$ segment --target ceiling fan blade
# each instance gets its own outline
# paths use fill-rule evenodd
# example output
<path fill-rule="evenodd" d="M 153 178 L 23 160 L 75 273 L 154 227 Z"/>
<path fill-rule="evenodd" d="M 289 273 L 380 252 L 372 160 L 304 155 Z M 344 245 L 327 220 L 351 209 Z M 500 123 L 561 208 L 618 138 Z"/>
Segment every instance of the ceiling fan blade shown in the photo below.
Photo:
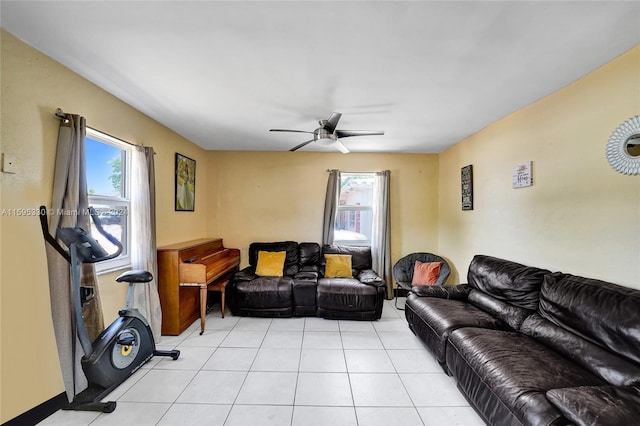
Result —
<path fill-rule="evenodd" d="M 340 119 L 342 114 L 340 113 L 333 112 L 330 117 L 324 125 L 323 128 L 329 132 L 332 133 L 334 132 Z"/>
<path fill-rule="evenodd" d="M 271 129 L 268 131 L 273 132 L 287 132 L 302 133 L 306 133 L 313 134 L 313 132 L 297 130 L 283 129 Z"/>
<path fill-rule="evenodd" d="M 334 145 L 338 150 L 344 154 L 348 154 L 350 152 L 343 143 L 338 140 L 337 139 L 334 143 Z"/>
<path fill-rule="evenodd" d="M 376 131 L 356 130 L 336 130 L 335 135 L 340 138 L 355 136 L 367 136 L 384 135 L 384 131 Z"/>
<path fill-rule="evenodd" d="M 289 150 L 291 152 L 293 152 L 301 148 L 314 141 L 314 139 L 311 139 L 296 146 Z"/>

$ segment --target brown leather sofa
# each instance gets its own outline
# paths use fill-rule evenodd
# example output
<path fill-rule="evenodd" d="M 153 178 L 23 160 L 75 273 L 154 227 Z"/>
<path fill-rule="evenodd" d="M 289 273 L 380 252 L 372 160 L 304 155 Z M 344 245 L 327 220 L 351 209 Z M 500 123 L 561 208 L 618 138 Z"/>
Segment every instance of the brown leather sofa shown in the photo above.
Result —
<path fill-rule="evenodd" d="M 405 313 L 410 329 L 421 338 L 448 374 L 456 379 L 458 388 L 488 425 L 631 425 L 640 422 L 640 291 L 597 280 L 531 267 L 493 257 L 477 255 L 469 266 L 467 284 L 441 287 L 414 287 L 407 300 Z"/>
<path fill-rule="evenodd" d="M 286 241 L 280 242 L 254 242 L 249 245 L 249 265 L 234 275 L 230 281 L 228 289 L 229 305 L 234 315 L 271 317 L 316 316 L 331 319 L 375 320 L 380 318 L 384 299 L 384 290 L 385 282 L 371 268 L 371 249 L 366 247 L 326 246 L 321 248 L 317 243 Z M 286 252 L 283 277 L 259 276 L 255 274 L 259 251 Z M 324 278 L 325 263 L 324 258 L 323 254 L 347 254 L 352 256 L 353 278 Z"/>

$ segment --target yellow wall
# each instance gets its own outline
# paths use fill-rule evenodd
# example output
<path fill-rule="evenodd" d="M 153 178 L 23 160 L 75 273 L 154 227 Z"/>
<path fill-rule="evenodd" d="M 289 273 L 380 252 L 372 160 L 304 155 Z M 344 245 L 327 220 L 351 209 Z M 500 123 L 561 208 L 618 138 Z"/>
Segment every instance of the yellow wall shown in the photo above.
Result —
<path fill-rule="evenodd" d="M 391 232 L 392 260 L 396 260 L 403 255 L 415 251 L 437 251 L 438 239 L 438 155 L 418 154 L 355 154 L 299 152 L 235 152 L 211 151 L 209 155 L 208 179 L 210 188 L 208 234 L 223 237 L 225 246 L 241 249 L 242 262 L 246 265 L 248 245 L 254 241 L 287 240 L 321 242 L 324 201 L 328 176 L 327 169 L 337 169 L 353 172 L 391 170 Z"/>
<path fill-rule="evenodd" d="M 0 302 L 1 352 L 0 423 L 8 420 L 32 408 L 64 391 L 51 319 L 45 251 L 37 217 L 10 216 L 11 209 L 34 209 L 43 203 L 50 206 L 56 144 L 59 121 L 52 115 L 58 106 L 70 113 L 78 113 L 86 117 L 88 125 L 125 140 L 152 146 L 156 149 L 156 168 L 158 236 L 159 244 L 204 236 L 206 230 L 207 156 L 203 150 L 15 38 L 9 33 L 1 31 L 1 151 L 16 156 L 17 174 L 1 174 L 1 207 L 5 213 L 0 220 L 1 238 Z M 173 206 L 174 164 L 175 151 L 197 160 L 198 183 L 196 189 L 196 213 L 176 213 Z M 106 275 L 101 278 L 105 323 L 109 323 L 116 315 L 116 310 L 123 305 L 126 288 L 113 282 L 113 275 Z"/>
<path fill-rule="evenodd" d="M 605 146 L 612 131 L 625 120 L 640 113 L 640 45 L 610 63 L 559 91 L 494 123 L 440 155 L 440 196 L 439 251 L 453 261 L 457 273 L 456 282 L 465 282 L 467 268 L 474 254 L 487 254 L 547 268 L 602 279 L 640 289 L 640 176 L 626 176 L 612 170 L 605 157 Z M 474 182 L 474 211 L 460 211 L 460 167 L 473 164 Z M 512 190 L 511 176 L 514 164 L 533 160 L 534 186 Z"/>

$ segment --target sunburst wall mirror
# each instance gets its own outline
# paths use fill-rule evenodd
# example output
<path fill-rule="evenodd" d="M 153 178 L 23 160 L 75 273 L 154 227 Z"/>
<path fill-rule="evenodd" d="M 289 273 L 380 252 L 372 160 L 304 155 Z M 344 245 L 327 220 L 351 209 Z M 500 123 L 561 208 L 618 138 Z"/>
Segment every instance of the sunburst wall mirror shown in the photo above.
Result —
<path fill-rule="evenodd" d="M 630 175 L 640 175 L 640 116 L 634 116 L 624 122 L 614 130 L 609 139 L 606 149 L 606 157 L 612 168 L 623 174 Z"/>

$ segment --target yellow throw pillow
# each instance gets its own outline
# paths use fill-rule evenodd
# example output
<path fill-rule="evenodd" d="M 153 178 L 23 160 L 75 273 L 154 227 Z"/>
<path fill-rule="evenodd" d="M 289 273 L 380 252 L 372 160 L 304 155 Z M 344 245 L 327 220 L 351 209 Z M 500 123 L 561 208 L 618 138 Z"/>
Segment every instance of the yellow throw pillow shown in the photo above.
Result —
<path fill-rule="evenodd" d="M 283 276 L 283 272 L 286 255 L 286 251 L 275 252 L 259 251 L 256 269 L 256 275 L 261 276 Z"/>
<path fill-rule="evenodd" d="M 324 276 L 328 278 L 352 278 L 352 255 L 325 254 L 326 263 L 325 272 Z"/>

